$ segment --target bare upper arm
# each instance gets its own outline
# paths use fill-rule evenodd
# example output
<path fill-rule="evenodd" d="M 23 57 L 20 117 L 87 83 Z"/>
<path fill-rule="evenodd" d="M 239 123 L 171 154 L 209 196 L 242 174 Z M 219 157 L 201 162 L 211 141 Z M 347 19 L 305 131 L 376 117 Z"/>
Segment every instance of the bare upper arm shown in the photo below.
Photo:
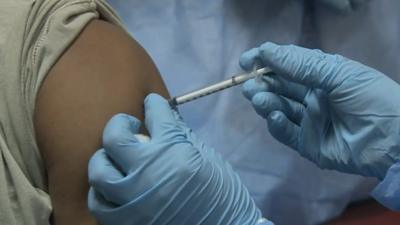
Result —
<path fill-rule="evenodd" d="M 88 189 L 87 178 L 87 162 L 94 151 L 101 147 L 101 137 L 104 124 L 115 114 L 121 112 L 127 113 L 143 119 L 143 99 L 150 92 L 157 92 L 165 96 L 167 92 L 157 70 L 144 50 L 121 29 L 102 21 L 96 20 L 88 24 L 88 25 L 74 43 L 63 55 L 49 73 L 38 94 L 35 113 L 35 125 L 38 144 L 45 161 L 47 169 L 49 189 L 54 209 L 55 224 L 97 224 L 89 215 L 86 205 L 86 198 Z"/>

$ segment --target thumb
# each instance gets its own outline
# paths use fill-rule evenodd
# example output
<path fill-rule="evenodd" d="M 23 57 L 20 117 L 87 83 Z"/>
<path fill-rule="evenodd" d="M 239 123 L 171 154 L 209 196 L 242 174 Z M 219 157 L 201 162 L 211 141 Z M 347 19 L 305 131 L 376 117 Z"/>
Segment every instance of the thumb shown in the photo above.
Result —
<path fill-rule="evenodd" d="M 268 128 L 272 136 L 282 143 L 294 149 L 295 150 L 297 150 L 298 146 L 298 139 L 300 132 L 300 127 L 298 126 L 288 119 L 284 113 L 280 111 L 274 111 L 269 114 L 267 118 L 268 124 Z"/>
<path fill-rule="evenodd" d="M 326 54 L 319 50 L 312 50 L 292 45 L 286 46 L 280 46 L 270 42 L 267 42 L 259 47 L 259 53 L 261 60 L 275 72 L 294 82 L 302 84 L 309 87 L 322 89 L 329 92 L 336 88 L 344 80 L 344 76 L 341 72 L 343 65 L 347 60 L 343 56 Z"/>
<path fill-rule="evenodd" d="M 148 95 L 145 99 L 144 105 L 145 109 L 145 124 L 152 138 L 156 138 L 163 137 L 164 135 L 180 133 L 178 128 L 176 119 L 174 116 L 174 112 L 171 108 L 166 99 L 161 96 L 153 93 Z"/>

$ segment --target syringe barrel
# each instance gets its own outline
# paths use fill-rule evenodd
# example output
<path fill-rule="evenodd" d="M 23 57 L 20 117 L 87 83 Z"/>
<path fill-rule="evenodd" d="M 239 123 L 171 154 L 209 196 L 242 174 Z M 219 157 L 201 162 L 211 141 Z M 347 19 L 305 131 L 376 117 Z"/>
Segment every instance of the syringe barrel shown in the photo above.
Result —
<path fill-rule="evenodd" d="M 188 102 L 220 91 L 240 84 L 261 74 L 265 74 L 271 72 L 270 68 L 265 67 L 260 69 L 259 69 L 249 74 L 247 73 L 234 76 L 229 79 L 213 84 L 203 88 L 198 89 L 180 96 L 175 97 L 169 100 L 170 105 L 173 106 L 179 105 Z"/>

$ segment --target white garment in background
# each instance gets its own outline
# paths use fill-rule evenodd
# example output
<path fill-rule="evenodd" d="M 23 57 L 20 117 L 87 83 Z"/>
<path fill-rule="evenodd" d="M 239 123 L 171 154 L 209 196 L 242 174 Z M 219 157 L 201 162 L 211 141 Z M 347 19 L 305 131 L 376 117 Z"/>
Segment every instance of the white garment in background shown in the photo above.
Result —
<path fill-rule="evenodd" d="M 341 54 L 376 68 L 396 80 L 400 80 L 400 65 L 397 60 L 400 49 L 399 43 L 400 0 L 374 0 L 349 15 L 335 13 L 319 6 L 315 6 L 314 11 L 308 6 L 304 7 L 303 0 L 231 0 L 227 1 L 221 0 L 108 0 L 120 14 L 131 33 L 151 55 L 160 71 L 172 95 L 176 95 L 226 78 L 233 74 L 241 71 L 238 65 L 238 59 L 241 53 L 266 41 L 272 41 L 283 44 L 299 44 Z M 375 184 L 375 180 L 320 169 L 291 150 L 274 140 L 268 133 L 266 122 L 255 113 L 248 101 L 243 98 L 239 87 L 180 106 L 180 110 L 185 120 L 206 143 L 220 151 L 226 159 L 232 163 L 266 217 L 280 225 L 307 224 L 318 224 L 340 214 L 347 204 L 354 200 L 368 197 L 368 193 Z"/>

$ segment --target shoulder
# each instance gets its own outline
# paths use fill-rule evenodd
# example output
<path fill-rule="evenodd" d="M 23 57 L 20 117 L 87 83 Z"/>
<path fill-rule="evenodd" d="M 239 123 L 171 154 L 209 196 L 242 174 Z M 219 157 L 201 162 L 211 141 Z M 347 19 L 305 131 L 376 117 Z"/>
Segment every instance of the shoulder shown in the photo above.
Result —
<path fill-rule="evenodd" d="M 102 129 L 109 118 L 113 115 L 121 112 L 131 114 L 141 119 L 143 118 L 142 106 L 144 97 L 150 92 L 159 92 L 165 96 L 167 92 L 157 70 L 152 61 L 143 48 L 122 29 L 106 22 L 98 20 L 91 21 L 71 46 L 62 56 L 49 72 L 39 91 L 36 104 L 35 119 L 39 147 L 47 151 L 46 144 L 50 141 L 41 139 L 56 138 L 58 134 L 65 138 L 67 134 L 58 129 L 64 128 L 75 129 L 95 139 L 97 145 L 92 148 L 99 147 Z M 72 132 L 68 135 L 74 136 L 78 132 Z M 47 134 L 43 138 L 41 134 Z M 79 139 L 82 137 L 73 137 Z"/>
<path fill-rule="evenodd" d="M 101 148 L 102 131 L 107 121 L 114 115 L 118 113 L 127 113 L 143 121 L 143 101 L 148 92 L 156 92 L 166 96 L 167 92 L 160 76 L 151 59 L 140 45 L 135 41 L 122 29 L 106 22 L 95 20 L 88 24 L 71 46 L 64 53 L 47 75 L 39 91 L 36 102 L 34 122 L 39 149 L 44 159 L 48 176 L 49 189 L 55 211 L 55 219 L 59 221 L 68 221 L 68 224 L 74 224 L 89 216 L 86 205 L 86 196 L 88 189 L 86 171 L 89 158 L 97 149 Z"/>

